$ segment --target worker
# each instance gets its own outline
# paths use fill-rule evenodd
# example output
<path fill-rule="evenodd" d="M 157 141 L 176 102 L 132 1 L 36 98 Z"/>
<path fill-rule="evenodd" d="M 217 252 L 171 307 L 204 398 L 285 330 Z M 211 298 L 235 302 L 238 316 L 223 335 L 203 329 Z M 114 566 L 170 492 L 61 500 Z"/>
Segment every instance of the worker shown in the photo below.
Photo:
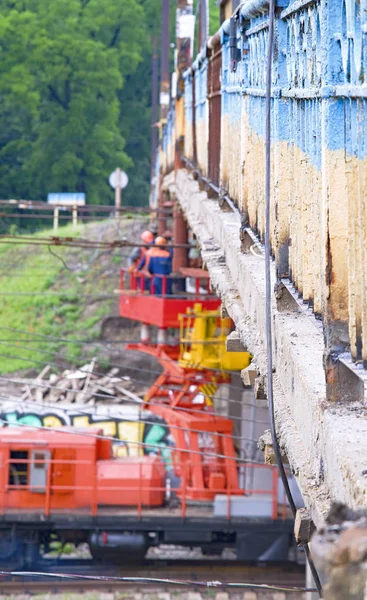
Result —
<path fill-rule="evenodd" d="M 151 291 L 153 291 L 155 295 L 171 294 L 171 280 L 168 276 L 172 273 L 172 257 L 170 252 L 165 248 L 166 244 L 166 239 L 162 236 L 158 236 L 155 241 L 155 246 L 150 248 L 142 258 L 139 263 L 137 269 L 151 275 L 152 279 Z"/>
<path fill-rule="evenodd" d="M 130 255 L 128 259 L 128 269 L 130 273 L 136 270 L 137 266 L 145 255 L 151 245 L 154 241 L 154 236 L 152 232 L 147 230 L 141 234 L 141 238 L 142 242 L 147 245 L 134 248 Z"/>

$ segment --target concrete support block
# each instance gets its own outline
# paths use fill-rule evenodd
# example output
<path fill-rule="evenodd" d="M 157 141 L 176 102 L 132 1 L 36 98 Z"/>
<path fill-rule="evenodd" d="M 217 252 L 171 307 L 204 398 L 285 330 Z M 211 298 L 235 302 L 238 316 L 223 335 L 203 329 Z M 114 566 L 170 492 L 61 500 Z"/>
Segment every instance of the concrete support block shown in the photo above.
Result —
<path fill-rule="evenodd" d="M 266 430 L 263 435 L 259 438 L 258 443 L 258 447 L 264 454 L 264 463 L 271 465 L 277 465 L 276 455 L 275 454 L 270 430 Z M 283 464 L 288 464 L 288 460 L 285 454 L 281 452 L 282 460 Z"/>
<path fill-rule="evenodd" d="M 255 379 L 254 384 L 254 388 L 255 398 L 258 400 L 262 400 L 267 399 L 266 390 L 265 378 L 264 376 L 260 376 L 256 378 Z"/>
<path fill-rule="evenodd" d="M 241 377 L 243 384 L 247 387 L 254 386 L 255 382 L 256 379 L 258 375 L 258 371 L 256 367 L 254 367 L 251 362 L 251 364 L 247 368 L 242 370 L 241 373 Z"/>
<path fill-rule="evenodd" d="M 188 592 L 187 596 L 187 600 L 202 600 L 202 596 L 201 593 L 195 592 Z"/>
<path fill-rule="evenodd" d="M 281 282 L 276 284 L 275 289 L 275 297 L 277 305 L 277 309 L 281 312 L 295 312 L 299 310 L 299 307 L 294 297 L 290 293 L 285 285 Z"/>
<path fill-rule="evenodd" d="M 207 189 L 207 186 L 205 182 L 201 179 L 198 179 L 198 183 L 200 191 L 205 191 L 206 193 Z"/>
<path fill-rule="evenodd" d="M 230 318 L 230 316 L 227 310 L 225 305 L 223 304 L 222 304 L 220 309 L 221 313 L 221 318 L 224 319 Z"/>
<path fill-rule="evenodd" d="M 297 510 L 294 527 L 294 532 L 297 543 L 309 542 L 312 534 L 315 528 L 310 514 L 308 510 L 303 508 Z"/>
<path fill-rule="evenodd" d="M 226 592 L 217 592 L 215 596 L 215 600 L 229 600 L 229 594 Z"/>
<path fill-rule="evenodd" d="M 222 212 L 232 212 L 232 208 L 230 206 L 227 202 L 224 196 L 219 196 L 218 201 L 218 203 Z"/>
<path fill-rule="evenodd" d="M 243 596 L 243 600 L 257 600 L 257 594 L 253 591 L 246 591 Z"/>
<path fill-rule="evenodd" d="M 247 350 L 245 346 L 243 344 L 238 333 L 236 331 L 232 331 L 227 337 L 226 342 L 226 351 L 229 352 L 246 352 Z"/>
<path fill-rule="evenodd" d="M 157 600 L 171 600 L 171 595 L 167 592 L 162 592 L 157 594 Z"/>

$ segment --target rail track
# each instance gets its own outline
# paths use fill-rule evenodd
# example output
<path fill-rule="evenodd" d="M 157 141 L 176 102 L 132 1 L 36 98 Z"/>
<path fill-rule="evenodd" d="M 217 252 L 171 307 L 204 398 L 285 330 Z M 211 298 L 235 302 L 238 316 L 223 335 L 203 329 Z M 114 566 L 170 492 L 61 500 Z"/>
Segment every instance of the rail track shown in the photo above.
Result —
<path fill-rule="evenodd" d="M 190 590 L 204 591 L 208 588 L 213 589 L 232 589 L 238 591 L 240 587 L 225 585 L 236 583 L 264 584 L 289 588 L 296 587 L 303 587 L 305 583 L 304 566 L 286 563 L 282 564 L 260 565 L 231 561 L 226 562 L 213 560 L 209 561 L 174 560 L 170 561 L 148 561 L 143 565 L 129 565 L 114 567 L 94 564 L 83 565 L 79 564 L 86 561 L 66 561 L 61 564 L 42 566 L 42 575 L 30 574 L 19 576 L 4 574 L 0 575 L 0 594 L 14 594 L 31 595 L 39 593 L 57 594 L 65 592 L 82 593 L 93 590 L 107 592 L 123 591 L 130 592 L 179 590 L 184 591 Z M 151 578 L 161 580 L 153 582 L 106 580 L 105 577 L 116 577 L 143 578 L 147 580 Z M 70 578 L 55 579 L 51 574 L 69 574 Z M 218 582 L 222 582 L 222 586 L 209 585 L 205 587 L 205 582 Z M 190 582 L 185 587 L 179 582 Z M 90 576 L 103 579 L 88 579 Z M 78 575 L 88 578 L 77 579 Z M 175 582 L 166 582 L 166 578 Z"/>

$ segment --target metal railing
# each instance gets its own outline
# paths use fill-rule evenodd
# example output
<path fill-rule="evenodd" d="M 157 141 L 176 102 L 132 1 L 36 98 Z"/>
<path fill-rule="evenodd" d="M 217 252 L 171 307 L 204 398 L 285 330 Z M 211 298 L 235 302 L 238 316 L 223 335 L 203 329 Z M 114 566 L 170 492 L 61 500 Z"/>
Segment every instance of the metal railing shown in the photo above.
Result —
<path fill-rule="evenodd" d="M 157 510 L 164 509 L 164 502 L 167 492 L 167 485 L 161 486 L 150 486 L 144 485 L 142 474 L 143 468 L 147 463 L 142 459 L 134 464 L 138 470 L 138 485 L 101 485 L 97 478 L 96 462 L 92 460 L 67 460 L 47 458 L 43 459 L 8 458 L 0 464 L 0 512 L 3 517 L 9 509 L 27 510 L 27 497 L 24 495 L 24 506 L 18 506 L 9 502 L 11 492 L 18 491 L 27 494 L 33 494 L 39 498 L 44 493 L 44 504 L 38 508 L 32 507 L 32 510 L 41 510 L 46 517 L 70 509 L 83 510 L 87 509 L 92 517 L 100 515 L 100 509 L 109 506 L 105 504 L 98 504 L 98 492 L 121 492 L 122 496 L 125 492 L 136 492 L 136 501 L 131 505 L 120 505 L 129 510 L 136 507 L 136 515 L 139 520 L 144 516 L 144 510 Z M 211 493 L 227 496 L 227 510 L 226 519 L 231 521 L 231 498 L 258 496 L 270 496 L 272 505 L 271 516 L 273 520 L 281 519 L 285 520 L 287 516 L 287 508 L 285 495 L 279 503 L 279 476 L 277 468 L 272 465 L 253 463 L 242 463 L 238 461 L 239 468 L 252 469 L 264 469 L 271 472 L 271 487 L 267 488 L 238 490 L 218 488 L 210 488 Z M 174 461 L 175 472 L 178 468 L 182 482 L 179 487 L 169 487 L 170 494 L 176 494 L 181 503 L 180 516 L 184 519 L 190 516 L 190 508 L 188 504 L 188 493 L 206 493 L 209 488 L 201 488 L 189 485 L 191 464 L 187 461 Z M 54 473 L 53 466 L 90 466 L 90 472 L 91 485 L 60 485 L 53 483 L 52 478 Z M 27 469 L 26 484 L 13 484 L 9 482 L 11 471 L 9 466 L 17 464 L 26 465 L 45 465 L 46 481 L 44 485 L 37 483 L 31 483 L 29 469 Z M 66 493 L 73 494 L 77 492 L 87 492 L 91 502 L 75 507 L 78 502 L 76 497 L 72 503 L 65 497 Z M 145 492 L 154 493 L 160 493 L 163 499 L 162 504 L 153 506 L 146 503 L 143 496 Z M 57 497 L 57 492 L 62 492 L 65 503 L 64 508 L 52 507 L 52 500 Z M 208 511 L 207 517 L 214 517 L 213 512 Z M 197 501 L 194 510 L 198 509 Z M 37 492 L 33 492 L 33 488 L 37 488 Z M 62 471 L 57 474 L 63 476 Z"/>
<path fill-rule="evenodd" d="M 194 292 L 187 291 L 185 284 L 186 277 L 178 274 L 163 275 L 156 274 L 152 275 L 145 272 L 139 272 L 137 271 L 131 272 L 127 269 L 122 268 L 120 271 L 120 292 L 128 294 L 134 293 L 137 295 L 147 294 L 145 295 L 157 295 L 161 297 L 166 297 L 172 299 L 182 299 L 186 298 L 190 299 L 197 298 L 198 300 L 216 296 L 210 292 L 210 280 L 204 275 L 201 277 L 188 277 L 195 281 L 194 288 Z M 173 294 L 170 288 L 171 284 L 181 282 L 185 289 L 181 291 L 175 291 Z M 157 293 L 156 279 L 161 280 L 161 292 Z M 203 283 L 205 286 L 205 293 L 203 293 Z"/>

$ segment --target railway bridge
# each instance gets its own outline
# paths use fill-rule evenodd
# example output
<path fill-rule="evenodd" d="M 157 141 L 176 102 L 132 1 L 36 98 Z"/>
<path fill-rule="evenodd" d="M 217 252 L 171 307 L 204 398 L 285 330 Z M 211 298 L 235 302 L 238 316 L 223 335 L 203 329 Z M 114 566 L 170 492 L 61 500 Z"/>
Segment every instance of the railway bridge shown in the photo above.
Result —
<path fill-rule="evenodd" d="M 367 16 L 365 0 L 276 0 L 274 14 L 267 0 L 220 0 L 220 20 L 216 34 L 209 36 L 207 1 L 200 0 L 194 14 L 191 3 L 178 2 L 175 68 L 169 105 L 166 93 L 161 93 L 160 138 L 156 160 L 151 199 L 152 207 L 174 205 L 176 242 L 185 241 L 187 224 L 197 237 L 212 281 L 236 327 L 237 341 L 254 355 L 253 365 L 243 373 L 244 383 L 254 383 L 258 394 L 267 394 L 267 349 L 264 241 L 265 236 L 266 96 L 267 59 L 270 25 L 275 24 L 271 58 L 270 121 L 270 195 L 271 309 L 275 422 L 281 451 L 297 478 L 307 510 L 304 514 L 320 531 L 332 504 L 338 502 L 353 510 L 367 510 L 367 430 L 366 407 L 367 385 L 367 218 L 366 190 L 367 172 L 366 72 L 367 62 Z M 168 89 L 162 66 L 161 92 Z"/>

